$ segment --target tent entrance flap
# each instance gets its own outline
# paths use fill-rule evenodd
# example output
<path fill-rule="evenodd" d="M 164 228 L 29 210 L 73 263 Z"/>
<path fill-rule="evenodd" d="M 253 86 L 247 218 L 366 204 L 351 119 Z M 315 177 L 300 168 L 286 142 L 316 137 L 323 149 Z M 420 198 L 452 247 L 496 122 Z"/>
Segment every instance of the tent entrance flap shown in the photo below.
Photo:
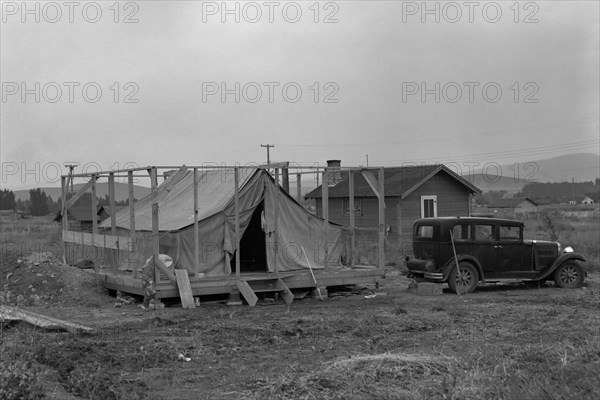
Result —
<path fill-rule="evenodd" d="M 268 272 L 267 264 L 265 232 L 262 227 L 262 215 L 264 208 L 264 200 L 255 209 L 250 220 L 249 224 L 245 230 L 240 241 L 240 272 Z M 235 252 L 230 262 L 231 270 L 235 273 L 236 269 Z"/>

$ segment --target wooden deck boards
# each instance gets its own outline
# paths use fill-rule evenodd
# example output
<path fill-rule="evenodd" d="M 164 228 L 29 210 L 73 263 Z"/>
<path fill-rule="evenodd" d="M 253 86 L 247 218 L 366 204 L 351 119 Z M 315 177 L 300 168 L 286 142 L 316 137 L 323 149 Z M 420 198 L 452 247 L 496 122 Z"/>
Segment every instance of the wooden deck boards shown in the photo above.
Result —
<path fill-rule="evenodd" d="M 370 267 L 364 267 L 354 268 L 344 267 L 342 268 L 329 268 L 325 270 L 314 270 L 315 277 L 320 287 L 375 283 L 384 280 L 385 269 Z M 235 275 L 230 276 L 195 278 L 190 275 L 190 285 L 193 296 L 227 294 L 236 286 L 237 279 Z M 304 271 L 292 271 L 279 274 L 267 273 L 260 273 L 242 274 L 241 278 L 245 280 L 256 280 L 280 278 L 290 289 L 305 288 L 314 288 L 315 284 L 309 270 Z M 95 273 L 101 277 L 106 288 L 135 294 L 143 295 L 143 290 L 140 279 L 133 278 L 130 274 L 112 275 L 110 270 Z M 157 298 L 171 298 L 180 296 L 177 286 L 170 281 L 162 281 L 155 284 L 155 288 L 157 292 Z"/>

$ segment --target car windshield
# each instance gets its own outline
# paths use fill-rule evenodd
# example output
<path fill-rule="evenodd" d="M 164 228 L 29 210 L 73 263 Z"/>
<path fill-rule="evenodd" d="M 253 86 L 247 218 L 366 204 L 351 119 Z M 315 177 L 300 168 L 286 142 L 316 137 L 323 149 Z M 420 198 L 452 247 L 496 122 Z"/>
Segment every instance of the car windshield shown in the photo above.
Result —
<path fill-rule="evenodd" d="M 521 237 L 521 227 L 515 226 L 505 225 L 501 225 L 500 228 L 500 240 L 519 240 Z"/>

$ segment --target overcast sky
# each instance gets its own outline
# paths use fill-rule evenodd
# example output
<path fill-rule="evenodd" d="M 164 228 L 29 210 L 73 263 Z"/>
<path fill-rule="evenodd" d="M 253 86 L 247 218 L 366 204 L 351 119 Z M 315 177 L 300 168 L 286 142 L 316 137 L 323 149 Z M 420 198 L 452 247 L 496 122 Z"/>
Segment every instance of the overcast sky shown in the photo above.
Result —
<path fill-rule="evenodd" d="M 2 187 L 17 188 L 57 185 L 55 166 L 71 161 L 106 170 L 129 166 L 266 162 L 266 151 L 260 144 L 272 144 L 270 160 L 312 164 L 340 158 L 346 166 L 369 165 L 400 165 L 406 162 L 509 163 L 548 158 L 567 153 L 599 152 L 599 1 L 470 2 L 416 2 L 370 1 L 227 2 L 228 14 L 220 2 L 187 1 L 111 2 L 42 3 L 2 2 L 1 51 L 1 137 Z"/>

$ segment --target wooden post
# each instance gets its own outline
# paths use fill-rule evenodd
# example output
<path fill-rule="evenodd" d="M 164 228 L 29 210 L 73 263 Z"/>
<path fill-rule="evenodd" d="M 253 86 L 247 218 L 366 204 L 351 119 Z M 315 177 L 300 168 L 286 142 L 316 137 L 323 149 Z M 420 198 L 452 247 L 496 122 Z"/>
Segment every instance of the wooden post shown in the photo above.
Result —
<path fill-rule="evenodd" d="M 91 197 L 92 219 L 92 246 L 97 248 L 96 237 L 98 230 L 97 212 L 98 208 L 97 206 L 96 183 L 96 176 L 92 174 Z M 94 269 L 97 273 L 98 269 L 98 265 L 97 261 L 94 265 Z"/>
<path fill-rule="evenodd" d="M 62 220 L 62 227 L 63 231 L 68 231 L 67 216 L 67 212 L 66 207 L 68 188 L 68 182 L 65 176 L 61 176 L 62 198 L 61 212 Z M 63 242 L 63 248 L 64 246 L 63 255 L 63 263 L 66 264 L 66 257 L 67 247 L 66 242 Z"/>
<path fill-rule="evenodd" d="M 279 227 L 279 185 L 276 178 L 276 182 L 274 190 L 274 238 L 273 242 L 274 252 L 274 259 L 273 257 L 274 264 L 273 269 L 274 267 L 274 274 L 278 274 L 279 267 L 277 260 L 279 252 L 279 243 L 278 239 Z M 275 169 L 275 174 L 278 178 L 278 169 Z"/>
<path fill-rule="evenodd" d="M 288 193 L 289 193 L 289 171 L 287 166 L 283 166 L 285 167 L 282 167 L 282 185 L 284 190 Z"/>
<path fill-rule="evenodd" d="M 133 171 L 128 171 L 128 192 L 129 198 L 128 196 L 129 201 L 128 202 L 130 222 L 130 231 L 129 233 L 132 245 L 134 249 L 131 250 L 135 250 L 135 222 L 134 201 L 133 175 Z M 132 267 L 132 277 L 135 279 L 137 276 L 137 270 L 138 266 L 136 262 Z"/>
<path fill-rule="evenodd" d="M 354 171 L 349 169 L 349 213 L 350 235 L 350 266 L 355 266 L 355 248 L 356 244 L 355 239 L 355 213 L 354 182 Z"/>
<path fill-rule="evenodd" d="M 67 211 L 66 207 L 68 190 L 68 183 L 67 179 L 63 176 L 62 178 L 61 176 L 62 196 L 61 214 L 62 216 L 62 226 L 63 230 L 68 230 L 67 217 Z"/>
<path fill-rule="evenodd" d="M 399 253 L 400 257 L 405 255 L 403 247 L 403 233 L 402 210 L 402 199 L 401 196 L 398 200 L 397 205 L 396 216 L 397 222 L 396 220 L 398 236 Z"/>
<path fill-rule="evenodd" d="M 240 278 L 241 271 L 240 242 L 240 237 L 239 214 L 240 213 L 239 206 L 239 167 L 236 166 L 234 169 L 235 194 L 235 204 L 234 208 L 235 214 L 235 253 L 236 273 L 236 277 Z"/>
<path fill-rule="evenodd" d="M 379 241 L 379 268 L 384 268 L 385 264 L 385 206 L 384 183 L 384 169 L 383 167 L 379 169 L 378 179 L 379 181 Z"/>
<path fill-rule="evenodd" d="M 92 226 L 93 242 L 95 246 L 95 240 L 96 240 L 95 236 L 97 233 L 97 211 L 98 211 L 97 207 L 96 184 L 96 176 L 92 175 L 91 195 L 92 221 Z"/>
<path fill-rule="evenodd" d="M 158 185 L 157 180 L 157 171 L 155 166 L 150 169 L 151 191 L 154 197 L 152 204 L 152 240 L 153 258 L 155 265 L 157 261 L 159 254 L 159 207 L 156 194 Z M 160 270 L 155 267 L 154 272 L 155 282 L 160 282 Z"/>
<path fill-rule="evenodd" d="M 111 235 L 116 236 L 117 232 L 116 227 L 115 197 L 115 190 L 114 173 L 110 173 L 108 178 L 109 204 L 110 209 L 111 229 Z M 109 250 L 105 248 L 104 251 L 107 252 L 109 251 L 112 256 L 112 268 L 113 274 L 117 274 L 118 269 L 119 249 L 113 249 Z"/>
<path fill-rule="evenodd" d="M 472 216 L 472 204 L 473 194 L 471 193 L 469 193 L 468 198 L 468 215 L 471 216 Z"/>
<path fill-rule="evenodd" d="M 194 196 L 194 256 L 195 266 L 194 264 L 195 277 L 199 278 L 200 271 L 199 273 L 200 266 L 199 259 L 199 238 L 198 215 L 198 169 L 194 168 L 193 172 L 194 186 L 193 190 Z"/>
<path fill-rule="evenodd" d="M 328 175 L 328 170 L 329 169 L 325 168 L 323 173 L 322 186 L 321 184 L 322 192 L 322 216 L 324 220 L 325 224 L 325 232 L 324 255 L 323 265 L 327 268 L 329 243 L 328 244 L 329 222 L 328 189 L 329 182 Z"/>
<path fill-rule="evenodd" d="M 301 185 L 301 175 L 302 174 L 298 173 L 296 175 L 297 183 L 296 181 L 297 191 L 297 199 L 298 203 L 300 203 L 302 202 Z"/>

